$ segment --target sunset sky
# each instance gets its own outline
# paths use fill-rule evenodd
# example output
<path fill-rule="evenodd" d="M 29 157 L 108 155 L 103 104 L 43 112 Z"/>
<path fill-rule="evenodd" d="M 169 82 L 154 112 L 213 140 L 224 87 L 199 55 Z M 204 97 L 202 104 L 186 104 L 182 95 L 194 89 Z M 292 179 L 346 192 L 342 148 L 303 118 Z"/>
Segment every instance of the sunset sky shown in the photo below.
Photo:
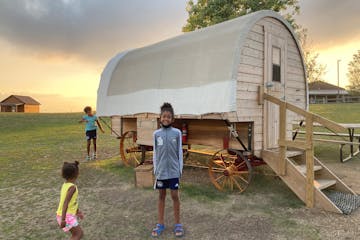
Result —
<path fill-rule="evenodd" d="M 117 0 L 4 0 L 0 2 L 0 100 L 11 94 L 30 95 L 42 103 L 41 112 L 80 112 L 85 104 L 95 106 L 96 102 L 96 94 L 102 70 L 110 58 L 119 52 L 129 49 L 137 48 L 181 34 L 181 28 L 186 23 L 187 14 L 185 10 L 186 0 L 135 0 L 131 1 Z M 348 84 L 346 75 L 348 63 L 356 51 L 360 49 L 360 0 L 320 0 L 314 1 L 300 0 L 301 12 L 296 21 L 308 29 L 313 48 L 320 54 L 319 62 L 326 65 L 327 72 L 324 78 L 328 83 L 337 84 L 336 61 L 340 58 L 340 85 L 344 87 Z"/>

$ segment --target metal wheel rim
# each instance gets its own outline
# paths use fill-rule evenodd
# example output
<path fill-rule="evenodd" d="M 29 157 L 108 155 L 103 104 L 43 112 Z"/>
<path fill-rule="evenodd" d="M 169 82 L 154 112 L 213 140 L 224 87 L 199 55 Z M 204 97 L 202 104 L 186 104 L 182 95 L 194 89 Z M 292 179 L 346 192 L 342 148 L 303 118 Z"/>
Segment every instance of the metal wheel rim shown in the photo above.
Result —
<path fill-rule="evenodd" d="M 130 151 L 133 150 L 138 149 L 138 145 L 136 144 L 137 136 L 137 132 L 135 131 L 128 131 L 123 134 L 120 141 L 120 152 L 121 158 L 123 162 L 126 166 L 136 167 L 136 166 L 140 165 L 141 161 L 140 160 L 140 155 L 142 155 L 138 152 Z"/>
<path fill-rule="evenodd" d="M 246 158 L 242 158 L 242 162 L 236 162 L 238 154 L 233 155 L 229 154 L 227 149 L 223 149 L 215 153 L 212 157 L 209 162 L 209 168 L 208 170 L 210 179 L 213 184 L 217 189 L 221 191 L 232 192 L 236 192 L 243 193 L 249 185 L 251 181 L 252 173 L 252 168 L 250 163 Z M 239 171 L 239 167 L 244 167 L 247 169 Z"/>

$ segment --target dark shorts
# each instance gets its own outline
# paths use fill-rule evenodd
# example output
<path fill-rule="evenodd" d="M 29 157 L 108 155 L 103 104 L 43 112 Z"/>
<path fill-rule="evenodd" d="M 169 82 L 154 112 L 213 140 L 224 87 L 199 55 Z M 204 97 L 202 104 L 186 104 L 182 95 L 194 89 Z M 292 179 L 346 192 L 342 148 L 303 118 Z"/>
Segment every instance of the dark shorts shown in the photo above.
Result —
<path fill-rule="evenodd" d="M 157 180 L 156 179 L 156 184 L 155 188 L 158 189 L 166 189 L 168 188 L 172 190 L 177 190 L 179 187 L 179 178 L 171 178 L 173 179 Z"/>
<path fill-rule="evenodd" d="M 97 138 L 97 134 L 96 130 L 89 130 L 91 131 L 86 131 L 86 138 L 87 140 L 96 139 Z"/>

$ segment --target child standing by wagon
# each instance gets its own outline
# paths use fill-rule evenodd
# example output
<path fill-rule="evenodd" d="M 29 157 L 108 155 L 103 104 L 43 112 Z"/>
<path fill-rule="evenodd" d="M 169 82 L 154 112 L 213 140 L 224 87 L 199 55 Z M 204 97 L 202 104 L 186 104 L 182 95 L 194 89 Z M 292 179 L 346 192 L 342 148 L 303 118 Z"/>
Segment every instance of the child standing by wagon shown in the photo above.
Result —
<path fill-rule="evenodd" d="M 179 185 L 179 180 L 182 174 L 183 163 L 182 140 L 182 135 L 180 130 L 171 126 L 174 121 L 174 111 L 170 103 L 164 103 L 161 107 L 160 119 L 161 127 L 153 133 L 154 147 L 153 156 L 154 172 L 156 180 L 155 181 L 155 188 L 159 190 L 158 211 L 158 222 L 152 232 L 152 237 L 157 237 L 165 230 L 164 219 L 166 189 L 170 188 L 171 196 L 173 201 L 174 215 L 175 220 L 174 231 L 176 237 L 182 237 L 184 234 L 183 226 L 180 222 L 180 203 L 178 191 Z"/>
<path fill-rule="evenodd" d="M 57 215 L 57 221 L 60 227 L 65 232 L 71 232 L 71 239 L 77 240 L 82 238 L 83 232 L 78 222 L 78 217 L 83 220 L 83 215 L 78 206 L 78 190 L 75 182 L 79 174 L 79 163 L 80 162 L 76 161 L 73 163 L 64 162 L 62 169 L 62 177 L 66 180 L 63 184 L 61 189 L 60 200 L 58 208 L 56 213 Z"/>
<path fill-rule="evenodd" d="M 87 155 L 86 160 L 91 160 L 90 154 L 91 138 L 93 141 L 93 145 L 94 151 L 92 156 L 92 160 L 97 158 L 96 150 L 97 151 L 96 145 L 97 133 L 97 127 L 98 125 L 103 134 L 105 132 L 104 131 L 96 115 L 93 114 L 92 109 L 90 106 L 86 106 L 84 109 L 85 114 L 79 122 L 79 123 L 86 122 L 85 132 L 86 136 L 87 144 Z"/>

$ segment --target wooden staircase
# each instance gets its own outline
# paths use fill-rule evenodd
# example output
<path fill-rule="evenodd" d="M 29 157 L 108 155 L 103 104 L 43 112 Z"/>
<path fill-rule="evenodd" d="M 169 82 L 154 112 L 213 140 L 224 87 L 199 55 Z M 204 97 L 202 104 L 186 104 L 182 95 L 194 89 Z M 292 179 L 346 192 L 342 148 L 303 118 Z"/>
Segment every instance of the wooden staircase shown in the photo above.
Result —
<path fill-rule="evenodd" d="M 332 190 L 353 195 L 358 195 L 352 190 L 332 172 L 321 162 L 314 156 L 313 133 L 313 123 L 315 122 L 320 124 L 324 127 L 335 133 L 346 132 L 345 128 L 338 124 L 322 117 L 312 113 L 267 94 L 260 87 L 259 92 L 259 104 L 263 104 L 263 100 L 268 101 L 279 106 L 279 140 L 278 142 L 279 148 L 275 149 L 264 149 L 261 154 L 262 158 L 303 202 L 310 208 L 314 207 L 337 213 L 343 213 L 327 196 L 323 191 Z M 287 126 L 287 111 L 293 112 L 301 116 L 306 120 L 306 126 L 305 141 L 295 140 L 286 138 Z"/>
<path fill-rule="evenodd" d="M 286 174 L 282 176 L 278 170 L 280 155 L 279 149 L 274 150 L 262 150 L 262 158 L 279 176 L 298 197 L 306 204 L 306 185 L 307 181 L 306 174 L 307 170 L 305 160 L 306 162 L 304 151 L 286 151 Z M 324 210 L 339 213 L 343 212 L 322 192 L 329 189 L 356 195 L 353 191 L 332 172 L 322 163 L 314 157 L 314 174 L 315 178 L 313 183 L 314 199 L 314 207 L 324 209 Z"/>

